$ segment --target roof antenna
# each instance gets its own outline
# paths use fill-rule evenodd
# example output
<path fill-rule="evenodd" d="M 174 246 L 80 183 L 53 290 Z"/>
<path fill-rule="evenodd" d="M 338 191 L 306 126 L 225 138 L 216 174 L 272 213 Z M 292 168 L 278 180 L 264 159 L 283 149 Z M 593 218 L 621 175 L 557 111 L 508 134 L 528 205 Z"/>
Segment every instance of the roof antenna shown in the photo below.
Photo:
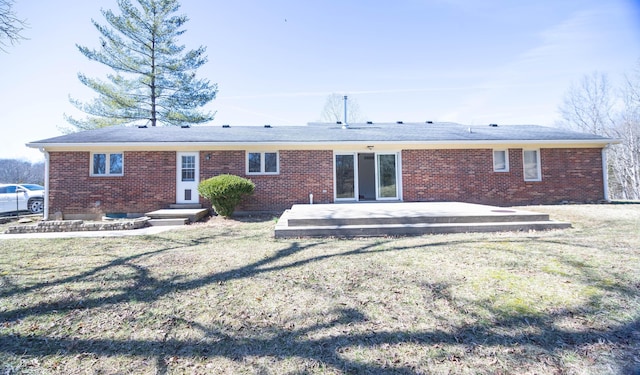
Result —
<path fill-rule="evenodd" d="M 344 99 L 344 125 L 341 127 L 344 129 L 348 128 L 347 115 L 347 100 L 348 98 L 345 94 Z"/>

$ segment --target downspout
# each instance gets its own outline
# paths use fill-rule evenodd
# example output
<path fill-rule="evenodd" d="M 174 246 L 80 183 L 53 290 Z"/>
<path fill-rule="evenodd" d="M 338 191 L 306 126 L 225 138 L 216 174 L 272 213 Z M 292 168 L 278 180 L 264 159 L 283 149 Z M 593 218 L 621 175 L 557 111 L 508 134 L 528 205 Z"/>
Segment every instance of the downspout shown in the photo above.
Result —
<path fill-rule="evenodd" d="M 45 159 L 45 167 L 44 180 L 45 188 L 44 201 L 44 205 L 43 220 L 49 220 L 49 176 L 50 160 L 50 156 L 48 152 L 45 148 L 40 148 L 40 152 L 44 153 Z"/>
<path fill-rule="evenodd" d="M 603 181 L 603 185 L 604 199 L 606 202 L 610 202 L 609 192 L 608 171 L 608 167 L 607 150 L 610 146 L 610 144 L 608 144 L 602 148 L 602 159 Z"/>

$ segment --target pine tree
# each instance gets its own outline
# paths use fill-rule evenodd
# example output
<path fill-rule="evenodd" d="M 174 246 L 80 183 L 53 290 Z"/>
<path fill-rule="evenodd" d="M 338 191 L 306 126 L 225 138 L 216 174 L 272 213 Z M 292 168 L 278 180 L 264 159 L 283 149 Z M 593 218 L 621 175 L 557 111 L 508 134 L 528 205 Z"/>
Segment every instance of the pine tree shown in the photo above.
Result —
<path fill-rule="evenodd" d="M 213 113 L 197 110 L 216 97 L 217 84 L 210 84 L 209 80 L 196 78 L 196 70 L 206 62 L 205 47 L 185 52 L 185 46 L 176 44 L 176 39 L 186 31 L 182 27 L 188 20 L 186 15 L 175 15 L 180 6 L 177 0 L 136 0 L 139 6 L 134 6 L 130 0 L 117 0 L 122 15 L 116 15 L 110 10 L 100 10 L 110 26 L 103 25 L 91 20 L 101 35 L 99 50 L 77 45 L 80 52 L 91 60 L 99 62 L 113 69 L 114 73 L 108 74 L 106 80 L 91 78 L 79 72 L 80 82 L 100 94 L 88 105 L 72 98 L 70 103 L 89 115 L 83 121 L 65 115 L 68 122 L 82 130 L 124 124 L 134 124 L 155 126 L 159 123 L 169 125 L 183 125 L 203 123 L 213 119 Z"/>

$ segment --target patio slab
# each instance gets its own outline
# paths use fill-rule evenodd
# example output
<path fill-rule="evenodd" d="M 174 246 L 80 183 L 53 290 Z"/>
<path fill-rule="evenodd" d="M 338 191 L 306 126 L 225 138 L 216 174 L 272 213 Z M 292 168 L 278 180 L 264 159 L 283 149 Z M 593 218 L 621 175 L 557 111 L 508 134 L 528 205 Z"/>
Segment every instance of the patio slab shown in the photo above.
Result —
<path fill-rule="evenodd" d="M 382 203 L 371 203 L 300 205 L 294 205 L 282 215 L 275 229 L 275 237 L 307 237 L 330 236 L 346 237 L 369 236 L 414 235 L 434 233 L 485 232 L 558 229 L 570 227 L 570 223 L 551 221 L 548 215 L 524 210 L 458 202 L 404 202 Z"/>

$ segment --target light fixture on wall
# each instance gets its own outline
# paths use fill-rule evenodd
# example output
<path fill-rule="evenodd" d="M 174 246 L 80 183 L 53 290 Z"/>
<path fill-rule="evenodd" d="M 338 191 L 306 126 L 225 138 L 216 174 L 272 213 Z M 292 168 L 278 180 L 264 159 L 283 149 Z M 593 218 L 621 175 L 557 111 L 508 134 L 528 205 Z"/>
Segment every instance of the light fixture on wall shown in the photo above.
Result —
<path fill-rule="evenodd" d="M 367 147 L 367 149 L 371 150 L 375 147 L 373 145 L 369 145 L 365 147 Z"/>
<path fill-rule="evenodd" d="M 210 160 L 211 159 L 211 155 L 212 154 L 208 153 L 205 158 L 206 160 Z"/>

